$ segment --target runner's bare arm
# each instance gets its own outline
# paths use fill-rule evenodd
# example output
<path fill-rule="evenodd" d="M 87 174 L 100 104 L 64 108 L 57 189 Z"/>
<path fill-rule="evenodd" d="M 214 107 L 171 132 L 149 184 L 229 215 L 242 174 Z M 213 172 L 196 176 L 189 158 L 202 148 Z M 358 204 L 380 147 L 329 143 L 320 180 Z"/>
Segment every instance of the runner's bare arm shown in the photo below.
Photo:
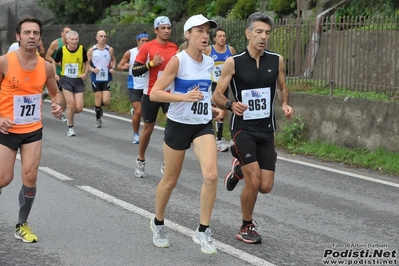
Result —
<path fill-rule="evenodd" d="M 219 108 L 224 109 L 225 109 L 225 104 L 228 99 L 225 97 L 224 93 L 228 87 L 231 79 L 234 74 L 235 70 L 235 65 L 234 60 L 230 57 L 228 58 L 227 58 L 224 64 L 221 75 L 214 92 L 212 100 Z"/>
<path fill-rule="evenodd" d="M 45 60 L 50 61 L 48 62 L 53 62 L 53 57 L 52 59 L 53 54 L 57 51 L 58 46 L 58 42 L 56 40 L 52 42 L 49 47 L 47 51 L 45 56 Z"/>
<path fill-rule="evenodd" d="M 130 66 L 129 64 L 130 58 L 130 50 L 129 50 L 127 51 L 126 51 L 122 58 L 117 66 L 117 69 L 121 71 L 128 70 Z"/>

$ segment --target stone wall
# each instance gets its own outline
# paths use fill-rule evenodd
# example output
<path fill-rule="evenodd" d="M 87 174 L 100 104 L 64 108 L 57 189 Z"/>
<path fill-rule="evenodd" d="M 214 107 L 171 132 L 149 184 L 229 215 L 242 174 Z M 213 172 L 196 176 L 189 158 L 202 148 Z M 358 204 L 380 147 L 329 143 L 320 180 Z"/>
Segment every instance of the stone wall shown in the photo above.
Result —
<path fill-rule="evenodd" d="M 312 141 L 319 141 L 331 143 L 344 147 L 374 150 L 378 147 L 383 148 L 388 151 L 399 152 L 399 142 L 396 140 L 399 133 L 399 102 L 385 102 L 353 98 L 335 97 L 304 94 L 302 93 L 292 93 L 290 103 L 293 107 L 295 116 L 300 116 L 304 117 L 306 127 L 305 131 L 306 139 Z M 278 120 L 277 124 L 281 126 L 281 121 L 282 112 L 277 112 Z"/>

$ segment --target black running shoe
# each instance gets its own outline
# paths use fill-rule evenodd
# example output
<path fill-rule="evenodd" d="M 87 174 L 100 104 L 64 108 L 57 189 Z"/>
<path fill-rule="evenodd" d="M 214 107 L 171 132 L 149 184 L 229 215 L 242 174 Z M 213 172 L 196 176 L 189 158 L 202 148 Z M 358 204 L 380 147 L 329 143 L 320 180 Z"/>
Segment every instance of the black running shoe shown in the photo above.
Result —
<path fill-rule="evenodd" d="M 232 162 L 231 171 L 229 171 L 224 180 L 224 184 L 225 186 L 228 191 L 232 191 L 236 186 L 238 184 L 239 180 L 243 179 L 243 176 L 241 168 L 239 163 L 237 159 L 235 158 L 233 158 Z"/>
<path fill-rule="evenodd" d="M 244 242 L 244 243 L 251 244 L 259 244 L 262 242 L 262 238 L 261 237 L 257 232 L 256 230 L 256 226 L 254 224 L 250 224 L 246 226 L 242 226 L 239 232 L 237 233 L 236 238 L 237 239 Z"/>

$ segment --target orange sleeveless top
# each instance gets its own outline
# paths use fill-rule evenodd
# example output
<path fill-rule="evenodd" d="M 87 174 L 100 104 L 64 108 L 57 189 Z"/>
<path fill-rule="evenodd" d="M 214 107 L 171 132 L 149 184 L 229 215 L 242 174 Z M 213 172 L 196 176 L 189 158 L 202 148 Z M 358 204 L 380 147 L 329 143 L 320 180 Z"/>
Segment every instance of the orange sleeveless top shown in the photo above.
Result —
<path fill-rule="evenodd" d="M 23 134 L 32 132 L 42 128 L 42 113 L 41 106 L 42 102 L 41 97 L 42 90 L 47 78 L 44 59 L 38 55 L 38 61 L 36 67 L 32 70 L 26 70 L 22 68 L 18 60 L 15 52 L 6 54 L 8 63 L 8 71 L 0 85 L 0 117 L 9 118 L 16 123 L 14 126 L 9 129 L 9 133 Z"/>

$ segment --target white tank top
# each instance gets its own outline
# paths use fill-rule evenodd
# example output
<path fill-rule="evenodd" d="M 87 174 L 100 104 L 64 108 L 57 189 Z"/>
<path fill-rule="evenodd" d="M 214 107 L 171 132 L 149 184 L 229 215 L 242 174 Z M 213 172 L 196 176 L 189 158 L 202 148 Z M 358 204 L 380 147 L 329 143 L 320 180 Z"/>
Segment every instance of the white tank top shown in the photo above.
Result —
<path fill-rule="evenodd" d="M 168 112 L 168 118 L 176 122 L 187 124 L 207 124 L 212 118 L 212 108 L 210 98 L 209 89 L 211 85 L 211 73 L 214 63 L 211 57 L 204 54 L 202 62 L 197 62 L 189 56 L 185 50 L 175 55 L 179 60 L 179 68 L 171 92 L 177 94 L 185 94 L 192 90 L 198 86 L 204 97 L 200 102 L 171 102 Z"/>
<path fill-rule="evenodd" d="M 92 59 L 91 60 L 95 68 L 99 69 L 99 73 L 96 74 L 92 72 L 91 78 L 93 82 L 106 82 L 112 80 L 112 78 L 109 72 L 111 60 L 111 57 L 109 52 L 109 48 L 108 44 L 103 50 L 98 49 L 95 44 L 93 47 Z"/>
<path fill-rule="evenodd" d="M 139 51 L 137 47 L 130 49 L 130 54 L 129 65 L 130 65 L 128 78 L 127 83 L 128 81 L 128 89 L 147 90 L 148 88 L 149 77 L 149 73 L 148 71 L 143 74 L 139 76 L 134 77 L 132 73 L 132 68 L 136 57 Z"/>

